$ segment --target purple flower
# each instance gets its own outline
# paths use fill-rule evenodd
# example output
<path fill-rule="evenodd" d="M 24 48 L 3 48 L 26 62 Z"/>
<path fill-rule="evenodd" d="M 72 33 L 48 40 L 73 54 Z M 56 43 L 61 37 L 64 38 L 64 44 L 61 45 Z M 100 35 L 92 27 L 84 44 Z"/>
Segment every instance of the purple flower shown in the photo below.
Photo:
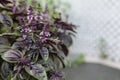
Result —
<path fill-rule="evenodd" d="M 39 34 L 42 36 L 44 36 L 49 37 L 50 35 L 51 34 L 47 31 L 43 31 Z"/>
<path fill-rule="evenodd" d="M 32 6 L 29 6 L 28 11 L 27 15 L 28 14 L 29 15 L 33 15 L 34 11 Z"/>
<path fill-rule="evenodd" d="M 22 32 L 28 33 L 32 31 L 29 27 L 25 27 L 27 28 L 22 29 Z"/>
<path fill-rule="evenodd" d="M 34 17 L 34 16 L 33 13 L 34 15 L 34 11 L 32 7 L 33 6 L 29 6 L 27 14 L 28 23 L 30 24 L 32 21 Z"/>
<path fill-rule="evenodd" d="M 43 43 L 44 42 L 46 42 L 47 38 L 43 37 L 40 37 L 40 41 Z"/>
<path fill-rule="evenodd" d="M 45 36 L 50 36 L 50 33 L 46 31 L 44 32 Z"/>
<path fill-rule="evenodd" d="M 26 23 L 23 17 L 18 17 L 19 24 L 23 27 L 24 25 L 25 27 L 25 23 Z"/>
<path fill-rule="evenodd" d="M 46 20 L 50 19 L 49 15 L 46 13 L 40 13 L 40 17 L 41 15 L 43 19 L 48 19 Z"/>
<path fill-rule="evenodd" d="M 22 37 L 24 39 L 28 38 L 27 37 L 27 35 L 23 34 Z"/>
<path fill-rule="evenodd" d="M 40 41 L 42 42 L 46 42 L 48 36 L 49 38 L 50 34 L 48 31 L 42 31 L 40 34 L 41 38 L 40 36 Z"/>
<path fill-rule="evenodd" d="M 28 17 L 27 15 L 27 17 L 29 25 L 32 21 L 34 17 L 33 15 L 29 15 Z"/>
<path fill-rule="evenodd" d="M 31 26 L 31 30 L 34 31 L 38 28 L 35 26 Z"/>

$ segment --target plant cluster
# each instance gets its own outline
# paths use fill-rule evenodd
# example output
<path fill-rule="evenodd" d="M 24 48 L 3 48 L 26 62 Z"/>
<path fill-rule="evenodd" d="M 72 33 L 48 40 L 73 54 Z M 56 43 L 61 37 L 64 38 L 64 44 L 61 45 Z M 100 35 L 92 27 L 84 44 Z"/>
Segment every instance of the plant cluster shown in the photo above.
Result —
<path fill-rule="evenodd" d="M 34 0 L 32 0 L 32 4 L 27 4 L 26 0 L 18 0 L 20 1 L 14 0 L 0 0 L 0 69 L 0 80 L 59 80 L 64 79 L 64 75 L 62 71 L 61 73 L 61 68 L 64 68 L 65 66 L 64 60 L 65 58 L 68 54 L 68 48 L 69 44 L 66 44 L 68 38 L 69 38 L 68 42 L 72 43 L 71 38 L 71 37 L 67 35 L 74 31 L 74 25 L 68 23 L 62 20 L 61 15 L 62 14 L 58 13 L 53 9 L 53 15 L 50 15 L 49 12 L 47 5 L 46 5 L 45 9 L 42 9 L 40 4 Z"/>

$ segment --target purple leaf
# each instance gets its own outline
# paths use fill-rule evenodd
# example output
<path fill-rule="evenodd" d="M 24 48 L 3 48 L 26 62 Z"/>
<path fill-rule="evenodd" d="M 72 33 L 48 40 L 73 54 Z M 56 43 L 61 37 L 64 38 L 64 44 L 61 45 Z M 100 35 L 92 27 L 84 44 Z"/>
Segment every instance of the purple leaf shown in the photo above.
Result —
<path fill-rule="evenodd" d="M 31 68 L 30 66 L 26 66 L 25 68 L 26 72 L 38 80 L 48 80 L 47 77 L 47 75 L 44 68 L 41 64 L 37 64 L 35 65 L 31 65 Z"/>
<path fill-rule="evenodd" d="M 59 78 L 57 76 L 53 75 L 50 80 L 59 80 Z"/>
<path fill-rule="evenodd" d="M 12 2 L 12 0 L 0 0 L 0 4 L 7 4 Z"/>
<path fill-rule="evenodd" d="M 61 48 L 61 49 L 64 53 L 65 56 L 68 56 L 69 51 L 66 45 L 64 44 L 60 44 Z"/>
<path fill-rule="evenodd" d="M 9 64 L 7 62 L 3 62 L 1 67 L 1 71 L 0 74 L 1 72 L 1 77 L 6 80 L 7 80 L 8 76 L 9 76 L 10 72 Z"/>
<path fill-rule="evenodd" d="M 54 70 L 53 75 L 50 79 L 51 80 L 61 80 L 58 78 L 63 77 L 64 73 L 59 71 L 55 71 Z"/>
<path fill-rule="evenodd" d="M 10 49 L 10 45 L 7 39 L 8 38 L 0 37 L 0 54 Z"/>
<path fill-rule="evenodd" d="M 0 13 L 0 22 L 5 26 L 10 27 L 14 24 L 13 23 L 12 19 L 8 16 L 2 13 Z"/>
<path fill-rule="evenodd" d="M 12 47 L 12 49 L 15 49 L 24 48 L 24 43 L 22 42 L 15 42 Z"/>
<path fill-rule="evenodd" d="M 8 38 L 0 37 L 0 45 L 3 45 L 1 44 L 5 45 L 9 45 L 9 43 L 7 39 Z"/>
<path fill-rule="evenodd" d="M 73 42 L 72 39 L 71 35 L 70 35 L 63 33 L 59 33 L 59 38 L 67 47 L 71 46 Z"/>
<path fill-rule="evenodd" d="M 6 45 L 0 45 L 0 54 L 1 54 L 9 50 L 10 48 L 10 46 Z"/>
<path fill-rule="evenodd" d="M 19 51 L 14 50 L 10 50 L 6 52 L 2 55 L 2 59 L 3 59 L 8 62 L 13 63 L 17 63 L 22 56 L 23 56 L 21 52 Z"/>
<path fill-rule="evenodd" d="M 46 47 L 42 47 L 40 50 L 41 55 L 44 60 L 47 61 L 49 56 L 49 53 L 47 48 Z"/>

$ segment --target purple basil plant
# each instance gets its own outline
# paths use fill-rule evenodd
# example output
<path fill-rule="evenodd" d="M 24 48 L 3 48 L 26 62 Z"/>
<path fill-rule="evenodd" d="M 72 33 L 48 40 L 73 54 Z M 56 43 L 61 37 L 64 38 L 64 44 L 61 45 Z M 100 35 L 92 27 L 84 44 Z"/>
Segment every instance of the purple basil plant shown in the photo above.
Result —
<path fill-rule="evenodd" d="M 60 71 L 62 70 L 60 69 L 65 68 L 64 58 L 68 55 L 68 45 L 70 44 L 66 44 L 67 42 L 72 43 L 71 37 L 67 35 L 75 31 L 74 30 L 74 25 L 68 23 L 62 20 L 60 13 L 59 16 L 50 15 L 46 4 L 46 8 L 43 10 L 41 10 L 41 7 L 39 3 L 35 3 L 35 1 L 33 0 L 33 3 L 30 5 L 27 4 L 26 0 L 19 0 L 21 1 L 13 0 L 0 0 L 0 80 L 64 80 L 64 73 Z M 68 41 L 66 40 L 69 39 Z"/>

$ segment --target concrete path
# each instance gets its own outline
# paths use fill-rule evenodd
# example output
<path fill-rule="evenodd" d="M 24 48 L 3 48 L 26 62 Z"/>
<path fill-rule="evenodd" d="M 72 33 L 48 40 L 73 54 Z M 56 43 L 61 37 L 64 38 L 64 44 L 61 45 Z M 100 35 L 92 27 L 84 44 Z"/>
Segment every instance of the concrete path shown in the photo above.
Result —
<path fill-rule="evenodd" d="M 102 64 L 88 63 L 84 63 L 86 64 L 82 64 L 76 67 L 69 69 L 65 71 L 66 75 L 66 80 L 120 80 L 120 70 L 105 66 L 101 65 Z"/>

